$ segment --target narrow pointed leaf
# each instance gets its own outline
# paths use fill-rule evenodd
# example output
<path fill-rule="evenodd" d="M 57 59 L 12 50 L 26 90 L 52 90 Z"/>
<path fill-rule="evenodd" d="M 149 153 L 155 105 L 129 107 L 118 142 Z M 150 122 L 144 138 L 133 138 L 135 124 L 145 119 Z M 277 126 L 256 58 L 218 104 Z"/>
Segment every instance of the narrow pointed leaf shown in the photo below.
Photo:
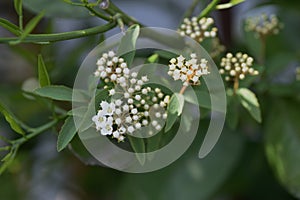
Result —
<path fill-rule="evenodd" d="M 0 102 L 0 114 L 1 112 L 4 116 L 6 120 L 10 125 L 11 128 L 16 132 L 22 135 L 25 135 L 24 131 L 22 129 L 19 125 L 17 121 L 18 121 L 14 115 Z"/>
<path fill-rule="evenodd" d="M 60 131 L 58 137 L 57 146 L 57 150 L 58 152 L 64 149 L 72 140 L 76 133 L 76 129 L 73 117 L 68 117 L 65 122 Z"/>
<path fill-rule="evenodd" d="M 14 0 L 14 6 L 15 10 L 20 17 L 22 14 L 22 0 Z"/>
<path fill-rule="evenodd" d="M 239 4 L 245 1 L 246 0 L 231 0 L 230 2 L 222 4 L 217 5 L 216 8 L 216 9 L 220 9 L 218 10 L 223 9 L 227 9 Z"/>
<path fill-rule="evenodd" d="M 44 62 L 42 55 L 40 55 L 42 54 L 38 55 L 38 73 L 39 83 L 41 87 L 48 86 L 50 85 L 50 81 L 48 73 L 45 65 Z"/>

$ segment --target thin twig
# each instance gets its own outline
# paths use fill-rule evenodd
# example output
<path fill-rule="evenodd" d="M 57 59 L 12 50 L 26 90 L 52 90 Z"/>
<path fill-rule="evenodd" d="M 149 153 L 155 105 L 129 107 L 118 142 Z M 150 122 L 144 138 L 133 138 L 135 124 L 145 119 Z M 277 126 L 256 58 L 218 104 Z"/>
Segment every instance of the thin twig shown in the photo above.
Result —
<path fill-rule="evenodd" d="M 46 34 L 30 34 L 24 39 L 23 39 L 22 43 L 31 43 L 44 44 L 48 44 L 52 42 L 56 42 L 61 41 L 74 39 L 93 35 L 105 32 L 115 27 L 116 27 L 117 23 L 115 22 L 111 22 L 101 26 L 99 26 L 87 29 L 74 31 L 60 33 Z M 0 43 L 8 43 L 13 42 L 19 40 L 19 38 L 17 37 L 10 37 L 6 38 L 0 38 Z"/>

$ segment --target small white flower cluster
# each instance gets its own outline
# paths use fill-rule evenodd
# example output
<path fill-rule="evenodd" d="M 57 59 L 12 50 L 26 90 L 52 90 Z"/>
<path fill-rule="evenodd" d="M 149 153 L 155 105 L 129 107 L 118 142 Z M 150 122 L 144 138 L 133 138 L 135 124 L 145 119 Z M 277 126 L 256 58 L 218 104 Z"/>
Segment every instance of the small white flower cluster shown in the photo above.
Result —
<path fill-rule="evenodd" d="M 223 67 L 219 70 L 220 74 L 225 74 L 225 80 L 227 81 L 231 81 L 236 79 L 240 79 L 240 80 L 244 79 L 246 74 L 254 75 L 258 75 L 259 73 L 258 71 L 253 69 L 252 67 L 253 63 L 253 58 L 247 55 L 240 52 L 238 52 L 234 57 L 232 53 L 228 53 L 227 52 L 226 57 L 222 58 L 220 66 Z"/>
<path fill-rule="evenodd" d="M 143 127 L 150 125 L 157 131 L 161 130 L 163 126 L 162 122 L 167 118 L 166 108 L 170 100 L 170 96 L 165 94 L 158 88 L 145 87 L 145 83 L 149 81 L 146 75 L 139 78 L 137 72 L 132 72 L 125 66 L 122 67 L 124 60 L 115 56 L 114 52 L 110 51 L 108 54 L 104 53 L 97 63 L 98 67 L 97 71 L 95 72 L 95 76 L 99 76 L 107 82 L 115 82 L 115 87 L 109 90 L 109 95 L 116 98 L 110 102 L 104 101 L 101 102 L 97 115 L 93 116 L 92 120 L 96 126 L 97 131 L 100 131 L 101 135 L 110 135 L 120 141 L 124 141 L 125 137 L 125 134 L 132 134 L 137 130 Z M 119 62 L 107 63 L 114 58 Z M 107 72 L 105 75 L 101 76 L 101 72 Z M 107 58 L 103 59 L 103 55 L 108 55 Z M 101 70 L 99 70 L 99 66 L 101 66 Z M 118 74 L 119 70 L 120 68 L 121 72 Z M 114 74 L 116 78 L 112 77 Z"/>
<path fill-rule="evenodd" d="M 279 21 L 276 15 L 271 15 L 269 16 L 265 14 L 261 14 L 260 16 L 251 17 L 246 20 L 246 28 L 245 26 L 246 31 L 253 31 L 257 34 L 255 34 L 256 37 L 260 37 L 273 34 L 278 34 L 280 30 L 283 26 L 283 24 L 279 22 Z"/>
<path fill-rule="evenodd" d="M 190 54 L 191 59 L 190 60 L 186 60 L 186 58 L 181 55 L 180 56 L 176 58 L 172 58 L 170 61 L 168 75 L 172 76 L 174 80 L 180 80 L 182 81 L 184 86 L 188 86 L 189 84 L 196 85 L 200 84 L 200 82 L 199 78 L 203 75 L 207 75 L 211 72 L 208 71 L 208 64 L 207 66 L 208 61 L 206 59 L 202 58 L 199 64 L 197 57 L 195 53 L 191 53 L 193 54 Z"/>
<path fill-rule="evenodd" d="M 121 58 L 117 57 L 114 51 L 110 51 L 107 53 L 103 53 L 100 59 L 97 60 L 97 69 L 94 73 L 95 76 L 98 77 L 102 78 L 106 83 L 109 82 L 115 82 L 124 80 L 125 79 L 121 77 L 128 77 L 129 75 L 130 70 L 128 68 L 126 63 L 123 58 Z"/>
<path fill-rule="evenodd" d="M 187 18 L 184 19 L 178 31 L 179 32 L 181 36 L 188 36 L 192 38 L 198 42 L 202 42 L 205 38 L 213 38 L 217 36 L 217 28 L 211 26 L 214 24 L 214 20 L 213 19 L 208 17 L 209 18 L 204 17 L 200 19 L 197 19 L 197 17 L 192 17 L 191 19 Z"/>

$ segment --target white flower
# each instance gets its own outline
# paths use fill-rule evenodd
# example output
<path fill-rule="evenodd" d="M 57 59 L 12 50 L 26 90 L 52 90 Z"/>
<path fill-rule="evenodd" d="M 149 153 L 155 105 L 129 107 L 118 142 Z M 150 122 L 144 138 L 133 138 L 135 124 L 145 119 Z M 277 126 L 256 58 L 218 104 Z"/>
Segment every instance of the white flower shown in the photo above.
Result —
<path fill-rule="evenodd" d="M 111 96 L 115 94 L 115 90 L 114 89 L 110 89 L 112 90 L 109 90 L 109 95 Z"/>
<path fill-rule="evenodd" d="M 186 59 L 181 55 L 175 59 L 175 63 L 171 58 L 172 62 L 173 63 L 170 62 L 168 74 L 173 77 L 174 80 L 178 80 L 180 79 L 183 83 L 184 86 L 188 86 L 190 84 L 200 84 L 200 80 L 199 79 L 202 75 L 206 75 L 209 74 L 207 63 L 209 62 L 205 59 L 201 59 L 199 64 L 197 63 L 198 61 L 195 53 L 190 54 L 191 59 L 190 60 L 186 60 L 186 62 L 181 62 Z M 176 62 L 177 59 L 177 64 Z"/>
<path fill-rule="evenodd" d="M 109 103 L 105 101 L 102 101 L 100 104 L 101 107 L 103 112 L 107 115 L 112 115 L 114 113 L 115 109 L 115 104 L 113 103 Z"/>

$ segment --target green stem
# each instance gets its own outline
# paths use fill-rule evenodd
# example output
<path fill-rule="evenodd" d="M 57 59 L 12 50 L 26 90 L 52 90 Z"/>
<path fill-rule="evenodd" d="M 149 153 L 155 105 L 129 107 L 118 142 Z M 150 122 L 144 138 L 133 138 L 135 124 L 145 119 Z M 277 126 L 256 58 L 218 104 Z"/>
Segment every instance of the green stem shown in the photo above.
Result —
<path fill-rule="evenodd" d="M 12 33 L 17 36 L 20 36 L 21 34 L 20 28 L 14 24 L 5 19 L 1 18 L 0 19 L 0 26 L 4 28 Z"/>
<path fill-rule="evenodd" d="M 217 5 L 220 1 L 221 0 L 212 0 L 210 4 L 199 14 L 197 18 L 199 19 L 208 15 L 211 11 L 215 9 Z"/>
<path fill-rule="evenodd" d="M 1 135 L 0 136 L 0 140 L 1 140 L 9 144 L 10 142 L 11 144 L 11 141 L 5 137 Z"/>
<path fill-rule="evenodd" d="M 105 9 L 109 12 L 114 11 L 115 15 L 116 13 L 120 13 L 122 15 L 123 21 L 125 24 L 129 26 L 133 24 L 139 24 L 140 26 L 144 26 L 135 19 L 132 17 L 128 15 L 119 8 L 112 2 L 110 0 L 110 4 L 108 9 Z"/>
<path fill-rule="evenodd" d="M 101 33 L 105 32 L 115 27 L 116 26 L 116 22 L 111 22 L 104 25 L 82 30 L 73 31 L 61 33 L 45 34 L 30 34 L 25 38 L 21 41 L 24 43 L 33 43 L 44 44 L 48 44 L 52 42 L 56 42 L 61 41 L 73 39 L 84 37 Z M 0 38 L 0 43 L 9 43 L 14 42 L 19 40 L 19 38 L 15 37 L 12 37 L 8 38 Z"/>
<path fill-rule="evenodd" d="M 31 139 L 42 133 L 51 128 L 59 122 L 60 120 L 65 118 L 66 116 L 64 115 L 49 122 L 39 127 L 32 129 L 32 132 L 24 137 L 17 139 L 13 141 L 12 142 L 13 145 L 21 145 Z"/>
<path fill-rule="evenodd" d="M 0 151 L 7 151 L 11 149 L 11 146 L 7 146 L 3 147 L 0 147 Z"/>
<path fill-rule="evenodd" d="M 113 18 L 111 16 L 107 16 L 99 12 L 98 12 L 92 8 L 92 7 L 87 4 L 84 6 L 93 14 L 98 17 L 107 21 L 109 21 Z"/>

